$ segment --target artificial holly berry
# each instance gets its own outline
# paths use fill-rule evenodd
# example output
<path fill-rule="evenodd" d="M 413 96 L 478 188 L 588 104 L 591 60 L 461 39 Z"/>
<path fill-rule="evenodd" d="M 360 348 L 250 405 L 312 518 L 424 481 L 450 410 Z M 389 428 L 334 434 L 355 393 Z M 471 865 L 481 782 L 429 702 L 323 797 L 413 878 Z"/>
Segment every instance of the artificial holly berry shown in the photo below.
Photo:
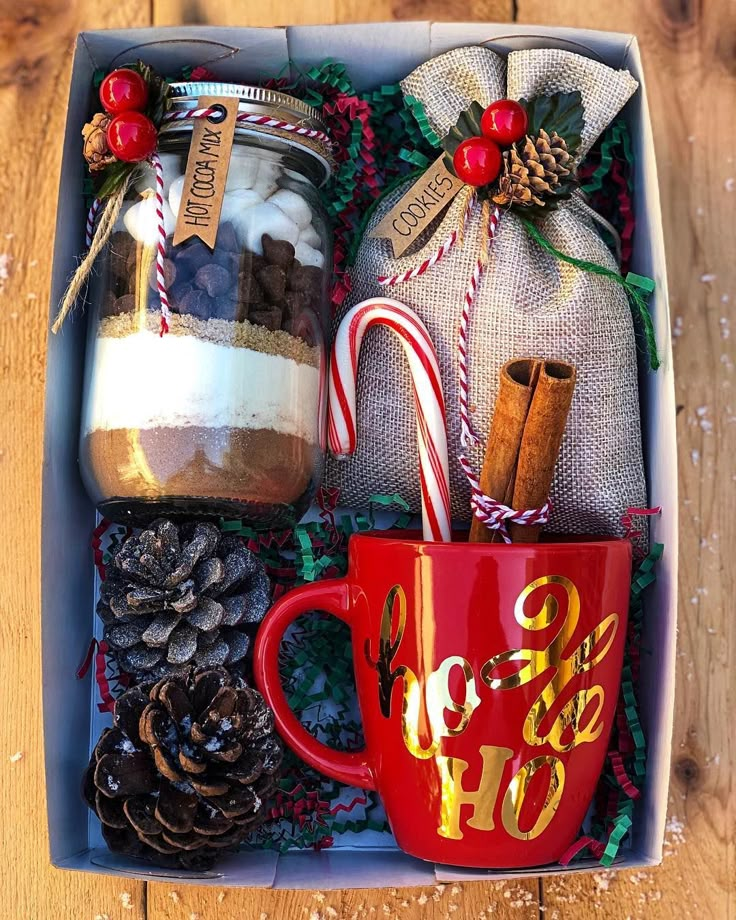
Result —
<path fill-rule="evenodd" d="M 469 185 L 477 187 L 487 185 L 497 177 L 501 168 L 502 159 L 501 152 L 497 144 L 484 137 L 471 137 L 461 142 L 453 155 L 453 164 L 457 177 Z"/>
<path fill-rule="evenodd" d="M 107 128 L 107 140 L 110 151 L 120 160 L 127 162 L 139 162 L 147 158 L 155 150 L 157 142 L 157 131 L 152 121 L 142 114 L 134 111 L 128 111 L 114 117 Z"/>
<path fill-rule="evenodd" d="M 129 68 L 122 68 L 113 71 L 103 80 L 99 91 L 100 99 L 104 109 L 109 113 L 115 115 L 128 111 L 142 111 L 146 105 L 149 93 L 148 86 L 141 74 Z"/>
<path fill-rule="evenodd" d="M 528 118 L 526 110 L 518 102 L 508 99 L 502 99 L 494 102 L 485 109 L 480 122 L 482 134 L 501 146 L 508 147 L 525 137 L 528 127 Z"/>

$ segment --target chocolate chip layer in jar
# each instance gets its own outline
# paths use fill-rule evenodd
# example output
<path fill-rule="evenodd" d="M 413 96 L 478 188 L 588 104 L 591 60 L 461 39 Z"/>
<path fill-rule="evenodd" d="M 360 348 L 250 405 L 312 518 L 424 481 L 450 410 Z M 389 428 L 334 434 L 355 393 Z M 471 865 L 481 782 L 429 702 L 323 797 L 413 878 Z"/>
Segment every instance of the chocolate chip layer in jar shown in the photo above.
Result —
<path fill-rule="evenodd" d="M 323 476 L 328 312 L 326 267 L 331 263 L 330 234 L 317 187 L 327 174 L 326 160 L 295 140 L 237 129 L 214 248 L 195 238 L 173 247 L 172 237 L 182 199 L 188 149 L 186 136 L 177 131 L 161 141 L 167 238 L 164 277 L 171 310 L 167 334 L 160 335 L 160 307 L 155 264 L 158 234 L 152 169 L 143 165 L 120 215 L 93 286 L 79 462 L 86 487 L 103 514 L 114 521 L 146 522 L 162 513 L 237 518 L 269 526 L 292 525 L 309 505 Z M 217 85 L 240 96 L 242 109 L 247 88 Z M 182 98 L 196 104 L 198 89 Z"/>

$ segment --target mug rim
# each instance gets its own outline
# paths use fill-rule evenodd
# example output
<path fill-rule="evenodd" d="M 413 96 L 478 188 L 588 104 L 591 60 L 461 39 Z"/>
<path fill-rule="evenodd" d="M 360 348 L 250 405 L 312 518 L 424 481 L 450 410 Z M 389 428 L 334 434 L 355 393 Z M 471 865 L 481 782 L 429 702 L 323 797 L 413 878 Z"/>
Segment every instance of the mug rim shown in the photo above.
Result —
<path fill-rule="evenodd" d="M 462 535 L 464 539 L 445 542 L 441 541 L 427 541 L 422 538 L 421 530 L 413 528 L 403 529 L 390 529 L 365 531 L 352 534 L 349 540 L 349 546 L 355 541 L 359 543 L 372 542 L 378 539 L 390 543 L 412 546 L 421 549 L 429 548 L 438 552 L 457 551 L 458 547 L 474 552 L 483 551 L 503 552 L 508 554 L 523 553 L 539 548 L 553 553 L 590 548 L 613 548 L 619 546 L 632 547 L 631 538 L 597 535 L 576 534 L 569 538 L 565 535 L 550 534 L 545 536 L 555 538 L 548 541 L 544 540 L 534 543 L 471 543 L 466 540 L 467 531 L 453 531 L 453 535 Z"/>

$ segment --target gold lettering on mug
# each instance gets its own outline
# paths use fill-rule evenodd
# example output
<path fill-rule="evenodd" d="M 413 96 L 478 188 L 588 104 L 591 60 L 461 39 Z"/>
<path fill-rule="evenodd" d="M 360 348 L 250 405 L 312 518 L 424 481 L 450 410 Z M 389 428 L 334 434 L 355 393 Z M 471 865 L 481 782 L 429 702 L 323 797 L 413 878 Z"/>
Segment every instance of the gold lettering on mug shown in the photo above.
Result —
<path fill-rule="evenodd" d="M 437 834 L 450 839 L 462 839 L 461 814 L 464 805 L 473 809 L 466 825 L 479 830 L 494 830 L 493 812 L 501 794 L 504 768 L 515 752 L 508 748 L 484 744 L 478 749 L 482 760 L 481 778 L 476 790 L 465 789 L 462 779 L 469 765 L 465 760 L 440 753 L 442 739 L 462 735 L 481 702 L 471 664 L 463 656 L 449 656 L 421 683 L 409 665 L 392 666 L 404 637 L 407 618 L 407 595 L 401 585 L 394 585 L 386 596 L 381 619 L 377 660 L 371 659 L 370 640 L 366 640 L 365 653 L 369 665 L 377 671 L 379 702 L 382 714 L 390 719 L 393 685 L 400 677 L 403 682 L 401 721 L 403 741 L 410 754 L 420 760 L 435 759 L 441 786 L 441 810 Z M 519 595 L 514 606 L 514 618 L 522 628 L 534 633 L 556 625 L 556 632 L 545 649 L 514 648 L 495 655 L 482 666 L 479 676 L 491 690 L 508 690 L 522 687 L 553 669 L 526 716 L 522 731 L 525 742 L 536 747 L 547 743 L 557 752 L 567 752 L 580 744 L 597 741 L 603 731 L 602 712 L 606 694 L 599 684 L 576 691 L 561 707 L 559 702 L 573 679 L 597 666 L 610 651 L 619 627 L 619 614 L 609 613 L 574 649 L 569 649 L 580 619 L 581 601 L 575 583 L 562 575 L 548 575 L 530 582 Z M 565 785 L 565 765 L 554 755 L 534 757 L 521 766 L 505 788 L 500 812 L 504 829 L 516 839 L 531 840 L 541 835 L 551 822 L 560 803 Z M 546 798 L 530 830 L 520 830 L 522 811 L 533 778 L 541 769 L 550 769 Z M 460 697 L 450 693 L 452 669 L 461 668 Z M 567 607 L 562 615 L 557 595 L 548 589 L 554 584 L 563 588 Z M 526 615 L 527 600 L 533 595 L 542 601 L 533 616 Z M 455 714 L 454 727 L 447 725 L 447 713 Z M 523 665 L 511 674 L 507 667 L 516 663 Z M 505 665 L 505 676 L 493 676 Z"/>
<path fill-rule="evenodd" d="M 618 628 L 619 616 L 615 613 L 609 614 L 572 652 L 566 652 L 578 624 L 580 613 L 580 599 L 576 586 L 567 577 L 551 575 L 540 578 L 527 585 L 516 600 L 514 614 L 519 625 L 530 631 L 545 629 L 558 619 L 559 607 L 557 598 L 547 591 L 538 613 L 530 618 L 525 615 L 524 606 L 528 597 L 539 589 L 551 584 L 562 585 L 567 595 L 567 610 L 552 641 L 545 649 L 512 649 L 494 656 L 481 668 L 481 679 L 493 690 L 506 690 L 523 686 L 553 667 L 555 671 L 532 706 L 524 722 L 523 735 L 527 744 L 540 745 L 547 742 L 558 752 L 568 751 L 580 744 L 597 740 L 603 730 L 603 723 L 599 721 L 605 698 L 604 689 L 599 685 L 577 691 L 561 708 L 547 729 L 540 733 L 541 726 L 573 678 L 591 669 L 604 659 L 613 642 Z M 506 677 L 494 678 L 493 674 L 502 664 L 525 661 L 524 667 Z M 583 714 L 593 702 L 596 708 L 582 726 Z M 562 741 L 567 732 L 568 740 Z"/>
<path fill-rule="evenodd" d="M 403 665 L 392 670 L 392 664 L 401 643 L 406 623 L 406 593 L 400 585 L 395 585 L 390 590 L 385 600 L 381 619 L 378 657 L 373 661 L 370 652 L 370 639 L 365 640 L 365 653 L 368 664 L 378 672 L 379 705 L 384 718 L 390 718 L 391 695 L 394 682 L 400 677 L 405 675 L 407 668 Z M 395 631 L 395 637 L 392 642 L 394 611 L 397 610 L 398 620 Z"/>
<path fill-rule="evenodd" d="M 511 781 L 507 789 L 502 805 L 502 819 L 505 830 L 512 836 L 521 840 L 531 840 L 541 835 L 552 820 L 560 803 L 565 783 L 565 773 L 564 764 L 555 756 L 537 756 L 522 766 Z M 547 794 L 538 818 L 529 831 L 520 831 L 519 820 L 529 786 L 535 774 L 546 765 L 551 769 Z"/>
<path fill-rule="evenodd" d="M 462 656 L 451 656 L 443 660 L 439 667 L 429 675 L 424 691 L 412 669 L 403 664 L 393 669 L 392 665 L 402 640 L 406 623 L 406 595 L 401 585 L 394 585 L 385 599 L 381 620 L 378 656 L 374 662 L 371 657 L 369 640 L 366 641 L 365 654 L 370 665 L 378 672 L 380 709 L 386 718 L 390 717 L 392 687 L 395 681 L 402 677 L 404 683 L 402 707 L 402 734 L 407 750 L 417 759 L 428 759 L 436 754 L 441 738 L 456 736 L 464 731 L 474 710 L 481 702 L 476 690 L 475 679 L 470 664 Z M 464 702 L 459 702 L 451 696 L 449 682 L 452 667 L 461 667 L 464 678 Z M 423 707 L 426 714 L 430 732 L 429 744 L 424 748 L 420 736 Z M 460 720 L 453 729 L 448 726 L 445 719 L 445 710 L 460 714 Z M 398 621 L 394 630 L 394 617 Z"/>
<path fill-rule="evenodd" d="M 466 761 L 454 757 L 436 756 L 436 762 L 439 770 L 442 790 L 440 823 L 438 834 L 449 839 L 463 839 L 463 833 L 460 827 L 461 807 L 470 805 L 473 810 L 472 816 L 466 821 L 469 826 L 482 831 L 494 830 L 493 811 L 498 794 L 505 764 L 514 753 L 511 749 L 483 744 L 480 749 L 483 764 L 481 778 L 478 788 L 474 791 L 464 790 L 462 783 L 462 777 L 469 765 Z"/>
<path fill-rule="evenodd" d="M 438 669 L 431 673 L 426 683 L 424 703 L 431 732 L 431 739 L 428 747 L 423 747 L 420 738 L 422 688 L 412 670 L 404 667 L 404 691 L 402 711 L 402 732 L 405 745 L 410 753 L 418 759 L 427 759 L 435 755 L 443 737 L 451 737 L 461 734 L 466 728 L 474 710 L 481 702 L 476 690 L 472 669 L 467 660 L 459 656 L 451 656 L 443 660 Z M 464 702 L 460 703 L 451 697 L 449 685 L 449 675 L 454 666 L 462 668 L 465 683 Z M 456 728 L 449 728 L 445 720 L 445 709 L 462 715 Z"/>

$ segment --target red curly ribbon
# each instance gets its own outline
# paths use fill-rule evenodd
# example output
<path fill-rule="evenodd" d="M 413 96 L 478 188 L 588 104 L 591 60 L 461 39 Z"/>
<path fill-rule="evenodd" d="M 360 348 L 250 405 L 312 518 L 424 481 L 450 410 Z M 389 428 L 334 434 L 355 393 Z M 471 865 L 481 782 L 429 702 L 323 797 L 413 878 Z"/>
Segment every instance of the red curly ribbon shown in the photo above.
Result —
<path fill-rule="evenodd" d="M 104 581 L 106 576 L 105 567 L 103 561 L 102 542 L 102 538 L 111 525 L 111 522 L 103 518 L 99 525 L 94 529 L 92 537 L 91 546 L 93 553 L 93 559 L 101 581 Z"/>
<path fill-rule="evenodd" d="M 357 796 L 347 805 L 342 803 L 338 803 L 328 812 L 333 816 L 342 811 L 349 813 L 357 806 L 365 806 L 367 803 L 367 798 L 364 796 Z"/>
<path fill-rule="evenodd" d="M 101 702 L 97 704 L 99 712 L 113 712 L 115 701 L 110 690 L 110 685 L 106 673 L 106 655 L 109 650 L 108 644 L 104 640 L 99 642 L 96 638 L 92 638 L 84 660 L 76 672 L 77 679 L 83 679 L 89 671 L 93 658 L 95 662 L 95 680 L 99 690 Z M 121 673 L 117 679 L 125 687 L 129 682 L 129 676 Z"/>
<path fill-rule="evenodd" d="M 617 749 L 609 752 L 609 757 L 616 780 L 626 796 L 633 800 L 639 799 L 641 794 L 639 790 L 634 786 L 628 775 L 624 766 L 621 753 Z"/>
<path fill-rule="evenodd" d="M 624 529 L 624 539 L 632 539 L 643 535 L 643 531 L 634 529 L 634 517 L 641 516 L 654 516 L 660 514 L 662 510 L 662 506 L 657 506 L 652 508 L 642 507 L 629 507 L 621 517 L 620 522 Z"/>
<path fill-rule="evenodd" d="M 600 860 L 603 855 L 605 848 L 604 844 L 589 836 L 583 836 L 574 842 L 565 852 L 560 859 L 559 863 L 564 866 L 569 865 L 573 858 L 585 848 L 589 848 L 591 852 L 596 859 Z"/>

